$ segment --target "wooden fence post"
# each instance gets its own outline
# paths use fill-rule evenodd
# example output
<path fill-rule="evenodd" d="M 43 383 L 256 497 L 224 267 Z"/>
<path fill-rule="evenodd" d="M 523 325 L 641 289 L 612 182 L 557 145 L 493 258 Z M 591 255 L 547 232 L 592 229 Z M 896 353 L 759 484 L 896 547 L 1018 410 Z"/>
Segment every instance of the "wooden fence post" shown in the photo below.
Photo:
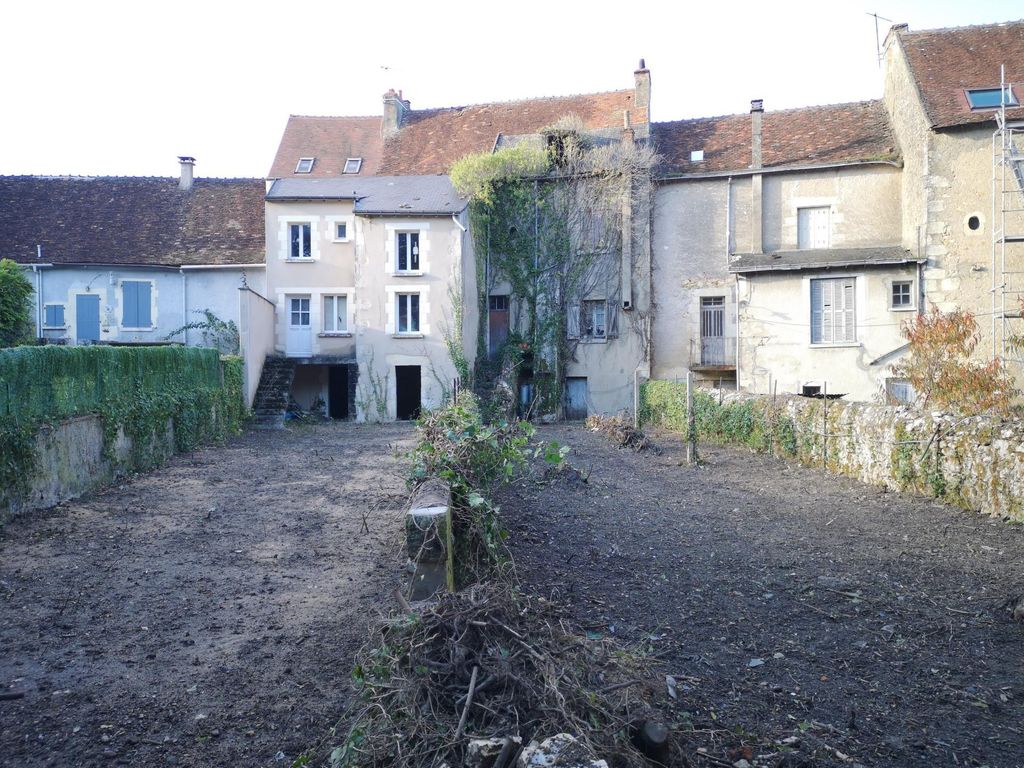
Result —
<path fill-rule="evenodd" d="M 686 397 L 688 434 L 687 443 L 687 464 L 691 466 L 695 465 L 698 460 L 695 421 L 695 414 L 693 402 L 693 372 L 688 370 L 687 375 L 687 380 Z"/>

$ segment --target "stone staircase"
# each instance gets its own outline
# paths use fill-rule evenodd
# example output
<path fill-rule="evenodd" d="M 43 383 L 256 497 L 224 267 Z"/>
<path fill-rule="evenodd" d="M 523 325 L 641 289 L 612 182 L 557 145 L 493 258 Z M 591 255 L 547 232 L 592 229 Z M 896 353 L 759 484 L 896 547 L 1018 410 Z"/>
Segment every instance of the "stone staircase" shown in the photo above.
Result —
<path fill-rule="evenodd" d="M 286 411 L 288 406 L 290 389 L 294 378 L 296 364 L 295 360 L 281 356 L 268 356 L 264 362 L 261 377 L 253 403 L 254 418 L 253 423 L 256 428 L 267 429 L 283 429 Z"/>

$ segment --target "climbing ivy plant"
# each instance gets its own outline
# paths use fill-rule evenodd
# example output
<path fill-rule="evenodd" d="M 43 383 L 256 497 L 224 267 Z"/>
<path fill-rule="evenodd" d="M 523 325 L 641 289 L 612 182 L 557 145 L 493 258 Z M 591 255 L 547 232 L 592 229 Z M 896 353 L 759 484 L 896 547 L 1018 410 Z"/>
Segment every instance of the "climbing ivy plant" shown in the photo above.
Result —
<path fill-rule="evenodd" d="M 587 333 L 580 320 L 581 301 L 591 297 L 605 300 L 609 313 L 605 320 L 609 338 L 615 335 L 619 320 L 614 315 L 620 304 L 620 259 L 624 218 L 628 216 L 641 223 L 648 220 L 651 195 L 651 171 L 656 157 L 647 147 L 588 133 L 579 119 L 570 115 L 543 130 L 535 143 L 524 142 L 492 152 L 466 156 L 454 164 L 449 174 L 458 192 L 470 200 L 470 218 L 477 257 L 479 300 L 478 361 L 487 359 L 486 319 L 488 297 L 497 286 L 507 285 L 511 301 L 510 329 L 514 332 L 504 351 L 521 356 L 523 366 L 531 366 L 539 413 L 556 413 L 560 405 L 568 361 L 574 360 L 580 336 Z"/>

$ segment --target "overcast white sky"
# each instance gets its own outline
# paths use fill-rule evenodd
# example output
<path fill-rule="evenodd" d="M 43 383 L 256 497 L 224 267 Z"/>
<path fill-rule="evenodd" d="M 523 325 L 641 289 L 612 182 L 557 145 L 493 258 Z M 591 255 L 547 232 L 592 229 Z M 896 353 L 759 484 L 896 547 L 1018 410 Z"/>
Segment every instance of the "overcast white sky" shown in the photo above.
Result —
<path fill-rule="evenodd" d="M 767 110 L 878 97 L 881 89 L 872 12 L 918 29 L 1013 20 L 1024 13 L 1020 0 L 865 0 L 845 3 L 832 0 L 684 3 L 519 1 L 507 3 L 454 0 L 438 2 L 203 0 L 133 2 L 24 0 L 6 3 L 0 14 L 0 174 L 177 175 L 177 154 L 195 155 L 201 176 L 263 176 L 268 171 L 288 114 L 379 115 L 383 91 L 393 85 L 419 108 L 629 88 L 639 57 L 645 57 L 653 78 L 653 118 L 657 121 L 747 111 L 751 98 L 764 98 Z"/>

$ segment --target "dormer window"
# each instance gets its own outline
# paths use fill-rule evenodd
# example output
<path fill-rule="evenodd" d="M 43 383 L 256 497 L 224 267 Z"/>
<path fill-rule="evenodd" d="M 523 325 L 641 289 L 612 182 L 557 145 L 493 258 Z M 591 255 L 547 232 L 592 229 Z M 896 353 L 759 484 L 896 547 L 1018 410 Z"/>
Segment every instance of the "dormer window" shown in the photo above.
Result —
<path fill-rule="evenodd" d="M 345 174 L 358 174 L 361 168 L 362 158 L 348 158 L 346 161 L 343 172 Z"/>
<path fill-rule="evenodd" d="M 304 158 L 300 158 L 295 169 L 295 174 L 307 174 L 311 172 L 316 158 L 310 157 L 306 157 Z"/>
<path fill-rule="evenodd" d="M 972 89 L 965 90 L 967 100 L 971 110 L 997 109 L 1004 105 L 1009 106 L 1019 106 L 1019 102 L 1010 85 L 1006 85 L 1005 90 L 1001 87 Z"/>

